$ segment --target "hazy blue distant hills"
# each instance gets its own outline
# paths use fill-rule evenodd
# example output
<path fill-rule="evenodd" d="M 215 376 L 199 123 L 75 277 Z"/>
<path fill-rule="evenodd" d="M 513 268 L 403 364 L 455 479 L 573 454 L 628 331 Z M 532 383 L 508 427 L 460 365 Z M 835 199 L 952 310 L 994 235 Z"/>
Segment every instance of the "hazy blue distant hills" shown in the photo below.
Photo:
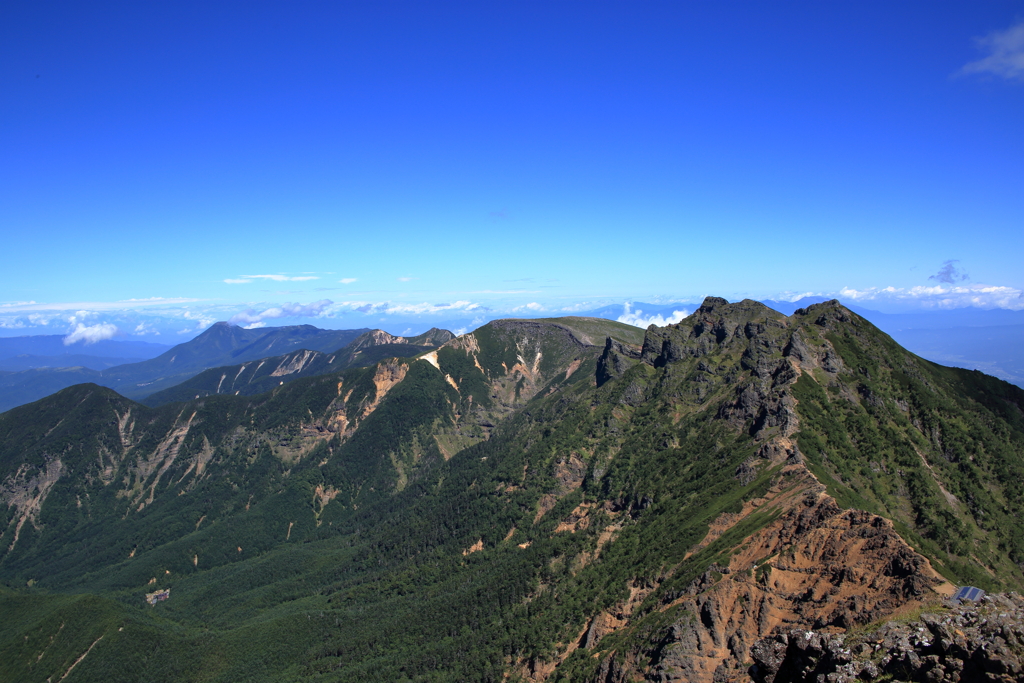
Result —
<path fill-rule="evenodd" d="M 97 370 L 102 370 L 121 365 L 137 362 L 138 358 L 121 357 L 117 358 L 80 354 L 69 354 L 54 356 L 43 356 L 27 354 L 22 354 L 8 358 L 0 359 L 0 369 L 14 372 L 38 368 L 58 368 L 81 367 Z"/>
<path fill-rule="evenodd" d="M 277 355 L 301 348 L 318 351 L 333 351 L 346 345 L 368 330 L 324 330 L 307 325 L 248 330 L 220 321 L 189 342 L 179 345 L 153 359 L 116 368 L 104 373 L 104 384 L 129 397 L 147 395 L 155 390 L 171 386 L 208 368 Z"/>
<path fill-rule="evenodd" d="M 192 340 L 178 345 L 155 357 L 102 370 L 95 370 L 88 367 L 38 368 L 0 376 L 0 411 L 37 400 L 63 388 L 81 383 L 90 382 L 111 388 L 130 398 L 140 398 L 178 384 L 208 368 L 239 363 L 304 348 L 314 351 L 334 351 L 347 345 L 368 330 L 324 330 L 308 325 L 247 330 L 221 321 Z M 45 343 L 32 342 L 39 348 L 47 348 Z M 17 343 L 10 343 L 9 348 L 19 348 Z"/>
<path fill-rule="evenodd" d="M 959 327 L 937 331 L 933 329 L 906 329 L 889 333 L 899 343 L 922 357 L 946 365 L 978 370 L 1024 387 L 1024 325 L 1005 325 L 988 327 Z"/>
<path fill-rule="evenodd" d="M 369 329 L 365 328 L 350 330 L 329 330 L 317 328 L 311 325 L 303 325 L 245 330 L 221 321 L 199 336 L 211 335 L 205 343 L 211 346 L 224 343 L 221 339 L 233 338 L 239 331 L 247 333 L 244 337 L 239 334 L 239 339 L 251 339 L 251 342 L 233 347 L 221 359 L 235 361 L 245 361 L 279 355 L 301 348 L 321 352 L 332 352 L 344 347 Z"/>
<path fill-rule="evenodd" d="M 65 368 L 42 368 L 30 369 L 18 372 L 8 372 L 0 375 L 0 413 L 17 406 L 37 400 L 67 387 L 82 383 L 103 381 L 101 371 L 80 367 Z"/>
<path fill-rule="evenodd" d="M 131 359 L 124 362 L 130 362 L 153 358 L 170 349 L 174 345 L 136 341 L 104 340 L 89 344 L 79 343 L 65 345 L 63 335 L 33 335 L 14 337 L 0 337 L 0 368 L 6 359 L 26 355 L 52 358 L 51 367 L 70 367 L 81 363 L 73 362 L 74 358 L 85 356 L 118 359 Z"/>

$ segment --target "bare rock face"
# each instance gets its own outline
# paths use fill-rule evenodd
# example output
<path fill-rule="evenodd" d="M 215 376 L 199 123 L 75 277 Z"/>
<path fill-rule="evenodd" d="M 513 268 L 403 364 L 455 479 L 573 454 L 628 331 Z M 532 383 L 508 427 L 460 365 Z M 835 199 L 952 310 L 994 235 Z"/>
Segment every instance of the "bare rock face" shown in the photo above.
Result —
<path fill-rule="evenodd" d="M 648 329 L 642 352 L 642 361 L 655 367 L 663 367 L 671 363 L 688 358 L 699 358 L 709 355 L 723 346 L 743 346 L 756 337 L 760 343 L 773 344 L 772 335 L 763 334 L 769 327 L 783 331 L 787 324 L 786 317 L 755 301 L 747 300 L 731 305 L 724 299 L 708 296 L 699 308 L 682 324 Z"/>
<path fill-rule="evenodd" d="M 450 331 L 434 327 L 421 335 L 414 337 L 408 338 L 406 342 L 415 344 L 431 346 L 440 346 L 456 338 L 455 335 Z"/>
<path fill-rule="evenodd" d="M 597 386 L 601 386 L 610 380 L 620 378 L 640 357 L 640 350 L 632 345 L 625 344 L 608 337 L 602 354 L 598 361 L 596 377 Z"/>
<path fill-rule="evenodd" d="M 755 511 L 781 512 L 775 521 L 749 538 L 725 567 L 713 566 L 681 595 L 666 595 L 663 609 L 678 608 L 681 616 L 664 631 L 651 652 L 612 654 L 601 667 L 598 680 L 624 680 L 619 672 L 630 668 L 629 662 L 641 654 L 651 663 L 646 672 L 647 680 L 705 682 L 746 679 L 744 662 L 749 662 L 756 642 L 777 631 L 804 625 L 837 632 L 884 617 L 899 608 L 939 597 L 933 590 L 943 584 L 926 559 L 908 546 L 885 518 L 858 510 L 841 510 L 799 461 L 784 466 L 783 474 L 764 498 L 746 503 L 742 512 L 718 519 L 694 552 L 698 552 Z M 787 449 L 780 445 L 773 457 L 787 457 Z"/>
<path fill-rule="evenodd" d="M 832 376 L 843 369 L 842 360 L 825 338 L 810 339 L 805 331 L 791 319 L 757 302 L 748 300 L 729 305 L 724 299 L 708 297 L 696 312 L 679 324 L 647 330 L 640 361 L 655 368 L 668 368 L 687 359 L 699 359 L 687 378 L 686 389 L 700 405 L 717 393 L 722 401 L 718 406 L 717 417 L 759 439 L 766 439 L 776 435 L 791 436 L 797 429 L 796 405 L 789 388 L 802 373 L 820 369 Z M 599 377 L 599 383 L 615 377 L 614 349 L 607 349 L 605 355 L 605 374 Z M 842 315 L 841 309 L 822 304 L 821 316 Z M 691 367 L 683 362 L 678 367 Z"/>
<path fill-rule="evenodd" d="M 827 681 L 834 683 L 880 680 L 933 682 L 981 681 L 1006 682 L 1024 680 L 1024 599 L 1015 593 L 985 596 L 981 602 L 949 607 L 921 615 L 919 620 L 904 622 L 891 621 L 876 629 L 852 635 L 837 635 L 797 629 L 758 641 L 750 651 L 754 663 L 749 672 L 756 683 L 794 683 L 806 681 Z"/>

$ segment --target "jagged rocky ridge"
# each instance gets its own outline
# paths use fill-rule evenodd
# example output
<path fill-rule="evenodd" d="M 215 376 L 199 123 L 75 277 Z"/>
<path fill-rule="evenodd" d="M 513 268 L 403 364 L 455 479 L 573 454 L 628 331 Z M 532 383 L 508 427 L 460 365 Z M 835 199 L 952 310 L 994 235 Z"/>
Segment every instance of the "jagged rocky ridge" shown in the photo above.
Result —
<path fill-rule="evenodd" d="M 168 680 L 209 678 L 212 661 L 229 661 L 220 678 L 243 677 L 244 662 L 261 662 L 263 679 L 383 680 L 444 678 L 594 681 L 744 679 L 757 640 L 798 627 L 840 631 L 940 599 L 953 581 L 1019 588 L 1021 576 L 1022 393 L 994 379 L 931 365 L 904 352 L 865 321 L 834 303 L 813 306 L 786 317 L 758 304 L 709 298 L 690 319 L 640 335 L 602 320 L 497 321 L 413 360 L 384 361 L 371 368 L 300 380 L 256 397 L 212 397 L 152 411 L 91 387 L 77 389 L 14 419 L 0 416 L 0 476 L 9 512 L 3 547 L 20 523 L 22 537 L 0 557 L 0 574 L 10 583 L 138 597 L 151 582 L 173 584 L 173 598 L 152 609 L 180 629 L 175 637 L 146 622 L 165 638 L 162 653 L 181 652 L 190 664 Z M 134 642 L 111 624 L 74 674 L 83 680 Z M 226 648 L 237 631 L 283 634 L 272 650 L 217 656 L 203 647 Z M 149 664 L 150 679 L 180 662 L 165 653 Z M 258 586 L 229 576 L 277 576 Z M 381 641 L 418 644 L 381 651 Z"/>

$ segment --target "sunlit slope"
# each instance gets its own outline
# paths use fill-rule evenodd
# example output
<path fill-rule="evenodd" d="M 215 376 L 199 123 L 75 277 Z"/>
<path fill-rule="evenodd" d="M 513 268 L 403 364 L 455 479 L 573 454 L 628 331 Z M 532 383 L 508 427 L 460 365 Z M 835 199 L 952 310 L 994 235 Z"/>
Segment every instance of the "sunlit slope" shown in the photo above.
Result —
<path fill-rule="evenodd" d="M 299 349 L 322 352 L 332 352 L 350 343 L 368 330 L 325 330 L 306 325 L 248 330 L 225 322 L 215 324 L 192 340 L 177 345 L 155 358 L 116 366 L 100 371 L 82 367 L 41 368 L 0 375 L 0 412 L 44 397 L 71 385 L 91 382 L 112 388 L 127 397 L 140 398 L 178 384 L 209 368 L 227 365 L 279 355 Z"/>
<path fill-rule="evenodd" d="M 1020 483 L 1024 477 L 1023 394 L 1014 387 L 979 374 L 940 368 L 908 354 L 866 322 L 836 304 L 820 304 L 786 317 L 756 303 L 711 299 L 678 325 L 635 332 L 605 321 L 497 321 L 419 357 L 296 381 L 255 397 L 215 397 L 150 410 L 96 387 L 79 387 L 0 418 L 0 480 L 7 510 L 0 575 L 23 594 L 24 610 L 72 610 L 41 590 L 93 593 L 122 606 L 102 623 L 146 617 L 145 628 L 75 635 L 68 652 L 89 653 L 65 680 L 98 680 L 132 643 L 160 642 L 146 671 L 149 680 L 499 680 L 507 675 L 532 680 L 608 681 L 647 676 L 703 681 L 741 673 L 756 639 L 785 626 L 848 628 L 939 597 L 949 581 L 1021 588 Z M 2 632 L 0 659 L 22 650 L 28 626 Z M 143 594 L 168 586 L 171 599 L 147 607 Z M 45 668 L 46 676 L 64 676 L 66 659 Z"/>
<path fill-rule="evenodd" d="M 368 366 L 387 358 L 416 356 L 455 338 L 452 333 L 436 328 L 416 337 L 397 337 L 380 330 L 372 330 L 364 333 L 347 345 L 332 352 L 323 352 L 305 349 L 278 356 L 257 358 L 241 364 L 212 368 L 170 388 L 156 392 L 141 401 L 147 405 L 154 406 L 219 394 L 249 396 L 265 392 L 295 379 L 339 372 L 348 368 Z"/>

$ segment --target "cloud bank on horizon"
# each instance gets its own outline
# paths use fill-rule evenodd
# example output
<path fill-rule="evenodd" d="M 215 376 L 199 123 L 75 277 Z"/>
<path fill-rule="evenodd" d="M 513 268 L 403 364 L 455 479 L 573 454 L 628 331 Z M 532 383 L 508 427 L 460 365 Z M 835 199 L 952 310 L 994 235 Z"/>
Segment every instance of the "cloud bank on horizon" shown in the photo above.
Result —
<path fill-rule="evenodd" d="M 501 299 L 460 299 L 448 302 L 373 300 L 335 300 L 324 298 L 303 303 L 299 301 L 256 304 L 239 304 L 172 299 L 141 299 L 112 302 L 41 303 L 27 302 L 0 304 L 0 335 L 63 334 L 66 344 L 89 343 L 117 337 L 163 337 L 175 342 L 196 335 L 220 319 L 252 329 L 273 324 L 309 324 L 330 328 L 382 327 L 398 333 L 435 324 L 448 324 L 463 332 L 500 317 L 539 317 L 584 314 L 610 304 L 623 305 L 618 321 L 639 327 L 677 323 L 692 312 L 705 295 L 668 298 L 649 297 L 660 302 L 656 312 L 647 312 L 630 297 L 561 301 L 518 300 L 503 294 Z M 832 298 L 882 312 L 938 311 L 965 308 L 1024 310 L 1024 292 L 1019 288 L 972 283 L 954 259 L 948 261 L 928 280 L 934 284 L 906 287 L 846 287 L 829 291 L 807 291 L 763 296 L 739 295 L 725 297 L 731 299 L 752 298 L 794 301 L 810 296 Z"/>

